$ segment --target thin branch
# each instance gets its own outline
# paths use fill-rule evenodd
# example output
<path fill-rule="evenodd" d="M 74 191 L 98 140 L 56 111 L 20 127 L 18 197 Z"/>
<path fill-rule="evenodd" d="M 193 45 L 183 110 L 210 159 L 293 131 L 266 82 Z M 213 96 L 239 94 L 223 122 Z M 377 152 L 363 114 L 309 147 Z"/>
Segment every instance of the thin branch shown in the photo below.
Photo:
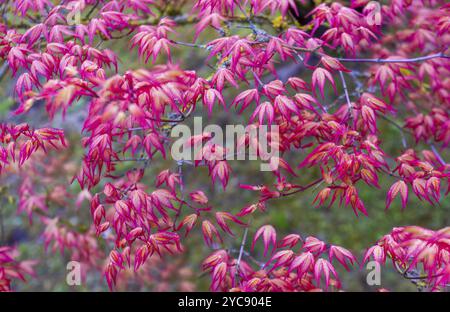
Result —
<path fill-rule="evenodd" d="M 440 53 L 432 54 L 430 55 L 413 58 L 393 59 L 383 59 L 355 58 L 335 58 L 338 60 L 342 62 L 357 62 L 378 63 L 412 63 L 421 62 L 432 59 L 437 58 L 450 58 L 450 56 L 445 54 L 442 52 Z"/>
<path fill-rule="evenodd" d="M 98 6 L 100 2 L 101 1 L 97 0 L 95 4 L 91 7 L 90 11 L 88 12 L 84 19 L 85 21 L 89 21 L 91 16 L 91 15 Z"/>
<path fill-rule="evenodd" d="M 399 130 L 401 137 L 402 144 L 405 149 L 407 149 L 407 144 L 406 140 L 405 133 L 404 129 L 397 123 L 396 122 L 385 115 L 384 114 L 380 114 L 379 116 L 390 123 L 392 125 L 397 129 Z"/>
<path fill-rule="evenodd" d="M 282 193 L 281 196 L 283 196 L 283 197 L 292 195 L 306 190 L 319 183 L 324 179 L 322 178 L 320 178 L 304 186 L 299 187 L 297 190 L 289 192 L 290 193 Z"/>
<path fill-rule="evenodd" d="M 179 188 L 180 186 L 180 195 L 181 193 L 180 199 L 181 199 L 179 208 L 178 209 L 174 218 L 173 224 L 173 228 L 174 232 L 176 229 L 176 225 L 177 221 L 181 214 L 183 205 L 185 202 L 184 182 L 183 169 L 183 165 L 184 161 L 182 160 L 178 160 L 180 161 L 177 161 L 178 172 L 180 181 Z"/>
<path fill-rule="evenodd" d="M 252 73 L 255 79 L 258 84 L 256 87 L 258 88 L 256 89 L 259 89 L 263 87 L 265 86 L 263 85 L 265 85 L 257 74 L 253 71 L 252 72 Z"/>
<path fill-rule="evenodd" d="M 439 277 L 443 275 L 443 273 L 439 274 L 431 275 L 432 276 L 426 275 L 421 275 L 417 273 L 411 272 L 409 271 L 410 267 L 409 266 L 404 270 L 401 269 L 397 262 L 396 263 L 395 261 L 394 266 L 398 273 L 402 275 L 405 279 L 416 280 L 430 280 Z M 409 274 L 418 274 L 416 275 L 411 275 Z"/>
<path fill-rule="evenodd" d="M 120 159 L 115 159 L 111 161 L 113 162 L 145 162 L 151 159 L 149 158 L 124 158 Z"/>
<path fill-rule="evenodd" d="M 430 144 L 430 146 L 435 155 L 441 163 L 441 164 L 445 166 L 446 164 L 445 160 L 443 158 L 438 151 L 434 144 Z"/>
<path fill-rule="evenodd" d="M 347 86 L 344 75 L 343 75 L 342 71 L 339 71 L 340 77 L 340 78 L 342 82 L 343 87 L 346 100 L 350 116 L 351 118 L 352 116 L 351 111 L 352 113 L 352 107 L 351 103 Z"/>
<path fill-rule="evenodd" d="M 184 46 L 197 48 L 202 49 L 206 49 L 206 46 L 204 45 L 197 44 L 184 42 L 172 40 L 170 41 L 175 44 Z"/>
<path fill-rule="evenodd" d="M 247 239 L 249 226 L 250 226 L 250 221 L 248 225 L 246 228 L 245 228 L 243 236 L 240 247 L 238 258 L 236 264 L 235 279 L 235 283 L 239 275 L 240 267 L 241 260 L 244 253 L 245 244 Z"/>
<path fill-rule="evenodd" d="M 259 261 L 253 257 L 250 253 L 244 250 L 243 252 L 243 256 L 247 257 L 250 260 L 255 264 L 259 266 L 260 267 L 262 267 L 266 264 L 263 262 Z M 234 253 L 238 254 L 240 251 L 241 250 L 233 249 L 228 250 L 232 253 Z"/>
<path fill-rule="evenodd" d="M 3 79 L 7 72 L 9 68 L 8 63 L 9 62 L 5 61 L 0 68 L 0 82 Z"/>
<path fill-rule="evenodd" d="M 242 7 L 240 3 L 241 2 L 234 0 L 235 4 L 237 5 L 239 9 L 245 17 L 250 27 L 255 34 L 258 34 L 258 30 L 257 29 L 253 23 L 250 17 Z"/>

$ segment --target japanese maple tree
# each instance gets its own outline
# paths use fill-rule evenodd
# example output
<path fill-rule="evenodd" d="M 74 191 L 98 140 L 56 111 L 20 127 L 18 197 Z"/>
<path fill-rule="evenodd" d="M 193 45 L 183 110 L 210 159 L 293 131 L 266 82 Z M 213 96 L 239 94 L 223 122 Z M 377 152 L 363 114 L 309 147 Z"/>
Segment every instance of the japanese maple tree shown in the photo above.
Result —
<path fill-rule="evenodd" d="M 7 185 L 18 213 L 27 215 L 30 227 L 39 228 L 45 250 L 70 254 L 70 259 L 84 263 L 84 275 L 99 271 L 110 289 L 128 290 L 132 283 L 152 285 L 158 290 L 195 290 L 197 285 L 191 281 L 192 267 L 205 271 L 211 291 L 287 291 L 346 290 L 339 275 L 372 259 L 383 266 L 389 259 L 400 278 L 412 280 L 420 290 L 442 291 L 450 284 L 450 227 L 430 229 L 413 225 L 399 225 L 361 254 L 322 238 L 324 233 L 282 233 L 267 216 L 273 201 L 312 194 L 311 206 L 330 206 L 332 215 L 341 213 L 337 206 L 353 210 L 355 220 L 372 216 L 370 203 L 364 202 L 360 192 L 376 192 L 384 196 L 387 218 L 392 209 L 404 209 L 407 214 L 412 197 L 439 209 L 448 209 L 450 121 L 450 4 L 440 0 L 340 1 L 282 0 L 16 0 L 0 0 L 0 78 L 12 81 L 14 106 L 0 125 L 0 180 Z M 171 130 L 181 124 L 188 125 L 196 115 L 213 124 L 278 125 L 278 134 L 268 133 L 267 138 L 281 153 L 268 160 L 271 171 L 262 172 L 249 166 L 246 176 L 237 168 L 242 161 L 230 160 L 227 146 L 206 143 L 195 160 L 173 160 Z M 21 260 L 15 247 L 3 240 L 0 249 L 0 290 L 11 290 L 12 279 L 40 279 L 33 269 L 39 259 Z M 214 200 L 213 188 L 238 199 L 239 207 L 231 207 Z M 386 132 L 393 130 L 398 143 L 395 155 L 385 150 Z M 212 139 L 208 131 L 192 136 L 187 145 L 196 146 Z M 261 152 L 259 142 L 244 136 L 236 145 Z M 73 220 L 73 213 L 89 212 L 90 217 Z M 201 176 L 208 177 L 209 185 L 194 183 Z M 200 253 L 198 234 L 209 253 Z M 266 177 L 257 185 L 249 175 Z M 379 181 L 393 181 L 389 186 Z M 303 220 L 296 220 L 299 230 Z"/>

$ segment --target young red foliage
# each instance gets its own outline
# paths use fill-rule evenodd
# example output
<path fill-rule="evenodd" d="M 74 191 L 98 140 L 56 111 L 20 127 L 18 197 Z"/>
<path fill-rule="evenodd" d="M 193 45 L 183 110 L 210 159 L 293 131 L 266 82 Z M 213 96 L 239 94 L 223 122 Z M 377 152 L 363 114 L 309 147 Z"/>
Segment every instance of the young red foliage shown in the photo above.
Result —
<path fill-rule="evenodd" d="M 290 234 L 278 241 L 281 233 L 270 224 L 260 225 L 257 216 L 270 209 L 270 201 L 309 192 L 318 206 L 339 204 L 352 208 L 353 212 L 370 216 L 372 208 L 363 202 L 365 191 L 377 188 L 386 198 L 386 209 L 400 204 L 406 210 L 412 196 L 434 205 L 448 198 L 450 167 L 445 158 L 450 139 L 449 51 L 450 7 L 442 1 L 419 1 L 399 0 L 381 4 L 371 1 L 342 1 L 308 5 L 303 1 L 283 0 L 215 1 L 203 0 L 181 1 L 136 0 L 66 1 L 4 1 L 0 23 L 0 80 L 7 73 L 13 77 L 16 106 L 10 120 L 30 118 L 29 123 L 1 122 L 0 127 L 0 174 L 10 181 L 17 174 L 18 213 L 26 212 L 31 223 L 38 214 L 46 249 L 71 252 L 72 258 L 89 264 L 89 269 L 101 270 L 110 289 L 121 286 L 128 276 L 151 275 L 151 265 L 170 255 L 171 259 L 184 257 L 199 235 L 213 252 L 201 265 L 211 276 L 211 291 L 304 291 L 341 289 L 341 284 L 334 265 L 338 263 L 348 270 L 358 260 L 347 248 L 328 244 L 316 237 Z M 172 159 L 170 129 L 201 113 L 210 120 L 239 120 L 252 127 L 266 124 L 278 126 L 278 133 L 269 132 L 265 139 L 281 154 L 267 159 L 273 183 L 252 186 L 252 177 L 243 176 L 228 153 L 228 146 L 212 143 L 212 132 L 194 133 L 184 147 L 199 147 L 195 160 Z M 371 258 L 382 264 L 390 257 L 403 277 L 424 279 L 429 290 L 443 290 L 449 282 L 448 228 L 436 231 L 413 226 L 396 228 L 367 250 L 363 262 Z M 60 113 L 65 120 L 82 120 L 77 139 L 83 155 L 72 161 L 64 129 L 30 125 L 42 106 L 51 122 L 58 123 Z M 12 248 L 4 247 L 0 249 L 0 290 L 11 290 L 10 281 L 32 271 L 29 265 L 18 262 Z M 228 208 L 216 194 L 220 193 L 256 191 L 257 201 Z M 70 210 L 58 215 L 52 207 L 69 207 L 76 196 L 75 208 L 89 211 L 92 220 L 72 225 Z M 264 153 L 261 140 L 244 136 L 234 147 L 255 150 L 258 157 Z M 140 66 L 120 59 L 120 40 L 139 56 Z M 397 130 L 401 144 L 387 149 L 385 130 L 388 125 Z M 204 173 L 202 167 L 208 168 L 211 184 L 193 188 L 191 179 Z M 256 229 L 250 250 L 246 244 L 247 233 Z M 81 189 L 76 195 L 67 181 L 77 181 Z M 194 65 L 192 51 L 205 60 Z M 427 277 L 418 276 L 411 270 L 422 270 Z M 391 178 L 390 186 L 379 183 Z M 235 241 L 242 227 L 242 240 Z M 261 237 L 263 250 L 256 244 Z"/>

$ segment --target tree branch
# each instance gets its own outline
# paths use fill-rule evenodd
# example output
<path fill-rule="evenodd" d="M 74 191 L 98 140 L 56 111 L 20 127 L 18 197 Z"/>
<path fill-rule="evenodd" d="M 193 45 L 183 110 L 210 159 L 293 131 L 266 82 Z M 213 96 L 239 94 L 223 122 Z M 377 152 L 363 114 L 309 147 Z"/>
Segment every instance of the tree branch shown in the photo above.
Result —
<path fill-rule="evenodd" d="M 430 55 L 413 58 L 393 59 L 379 59 L 359 58 L 361 59 L 355 58 L 335 58 L 338 60 L 342 62 L 357 62 L 378 63 L 412 63 L 421 62 L 432 59 L 437 58 L 450 58 L 450 56 L 445 54 L 442 52 L 440 53 L 432 54 Z"/>
<path fill-rule="evenodd" d="M 240 247 L 238 258 L 236 263 L 235 280 L 235 284 L 239 275 L 240 267 L 240 265 L 244 251 L 246 241 L 248 233 L 249 225 L 250 227 L 250 221 L 248 225 L 246 228 L 245 228 L 243 236 Z"/>
<path fill-rule="evenodd" d="M 342 82 L 343 87 L 346 100 L 350 116 L 351 118 L 352 116 L 351 111 L 352 113 L 352 107 L 349 95 L 347 86 L 344 75 L 343 75 L 342 71 L 339 71 L 340 78 Z"/>

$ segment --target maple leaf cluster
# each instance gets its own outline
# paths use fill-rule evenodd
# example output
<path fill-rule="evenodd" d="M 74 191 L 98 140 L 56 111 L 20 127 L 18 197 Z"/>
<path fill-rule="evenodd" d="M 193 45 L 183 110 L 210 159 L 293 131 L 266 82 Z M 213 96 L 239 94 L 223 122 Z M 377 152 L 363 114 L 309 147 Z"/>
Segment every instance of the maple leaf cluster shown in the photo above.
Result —
<path fill-rule="evenodd" d="M 18 213 L 26 212 L 31 223 L 37 217 L 43 228 L 44 248 L 66 252 L 92 270 L 101 271 L 110 289 L 125 287 L 127 278 L 157 285 L 151 278 L 139 277 L 138 271 L 150 275 L 151 263 L 162 267 L 159 277 L 167 286 L 171 275 L 181 271 L 185 277 L 176 289 L 192 290 L 191 272 L 182 261 L 171 267 L 160 260 L 169 257 L 183 259 L 194 247 L 195 233 L 201 233 L 205 246 L 214 251 L 199 266 L 211 276 L 211 291 L 298 291 L 339 290 L 342 286 L 335 265 L 348 269 L 359 261 L 350 250 L 315 237 L 290 234 L 281 239 L 271 224 L 254 229 L 251 221 L 267 211 L 271 201 L 308 192 L 313 194 L 312 204 L 350 207 L 356 216 L 372 213 L 360 194 L 362 189 L 377 189 L 386 196 L 386 209 L 395 205 L 407 208 L 411 195 L 432 205 L 448 204 L 450 168 L 445 159 L 450 137 L 450 51 L 450 5 L 444 1 L 395 0 L 384 4 L 374 1 L 334 1 L 308 6 L 307 1 L 279 0 L 198 0 L 186 1 L 140 0 L 0 1 L 0 55 L 5 73 L 14 79 L 13 97 L 17 104 L 8 121 L 0 124 L 0 179 L 17 176 Z M 267 132 L 267 141 L 281 153 L 269 159 L 272 183 L 253 186 L 247 176 L 237 176 L 228 146 L 208 143 L 213 135 L 207 131 L 190 137 L 187 146 L 200 148 L 194 161 L 171 159 L 171 129 L 204 112 L 213 123 L 218 115 L 255 127 L 263 124 L 278 125 L 279 133 Z M 442 290 L 450 283 L 448 228 L 435 231 L 414 226 L 395 228 L 367 251 L 362 263 L 371 258 L 382 264 L 389 256 L 403 277 L 422 281 L 429 290 Z M 238 212 L 209 200 L 208 187 L 190 189 L 190 181 L 206 169 L 212 186 L 224 192 L 255 193 L 259 199 L 243 204 Z M 10 279 L 31 272 L 31 268 L 16 261 L 9 246 L 0 250 L 0 290 L 10 290 Z M 384 128 L 391 127 L 399 134 L 398 155 L 385 150 Z M 245 135 L 236 145 L 247 150 L 253 148 L 262 155 L 262 143 Z M 57 128 L 58 119 L 77 121 L 79 137 L 69 139 L 64 122 Z M 139 59 L 139 69 L 121 59 L 123 42 Z M 44 111 L 49 122 L 37 127 L 15 121 L 21 118 L 28 120 Z M 69 218 L 79 210 L 88 211 L 91 220 Z M 317 178 L 303 183 L 301 177 L 308 172 L 319 172 Z M 204 58 L 199 66 L 190 64 L 191 52 Z M 381 175 L 395 180 L 389 187 L 380 183 Z M 251 248 L 247 243 L 247 234 L 255 229 Z M 68 213 L 57 213 L 52 207 L 65 207 Z M 229 247 L 229 236 L 241 245 Z M 261 254 L 256 246 L 261 238 L 264 247 Z M 187 166 L 197 173 L 185 175 Z M 81 152 L 72 152 L 75 145 Z"/>
<path fill-rule="evenodd" d="M 27 275 L 35 276 L 34 267 L 36 265 L 36 261 L 31 260 L 23 261 L 18 261 L 17 259 L 19 254 L 17 250 L 11 247 L 7 246 L 2 246 L 0 249 L 0 291 L 3 292 L 11 291 L 11 281 L 17 279 L 23 281 L 25 281 L 26 274 Z"/>
<path fill-rule="evenodd" d="M 450 264 L 448 255 L 450 251 L 449 240 L 449 227 L 435 231 L 416 226 L 407 226 L 393 229 L 391 233 L 384 236 L 380 239 L 376 245 L 368 249 L 363 260 L 366 261 L 371 258 L 380 264 L 385 264 L 387 257 L 390 257 L 395 267 L 401 274 L 407 278 L 415 280 L 419 283 L 421 288 L 427 287 L 433 290 L 445 289 L 449 281 L 449 276 Z M 423 269 L 424 275 L 419 274 Z"/>

